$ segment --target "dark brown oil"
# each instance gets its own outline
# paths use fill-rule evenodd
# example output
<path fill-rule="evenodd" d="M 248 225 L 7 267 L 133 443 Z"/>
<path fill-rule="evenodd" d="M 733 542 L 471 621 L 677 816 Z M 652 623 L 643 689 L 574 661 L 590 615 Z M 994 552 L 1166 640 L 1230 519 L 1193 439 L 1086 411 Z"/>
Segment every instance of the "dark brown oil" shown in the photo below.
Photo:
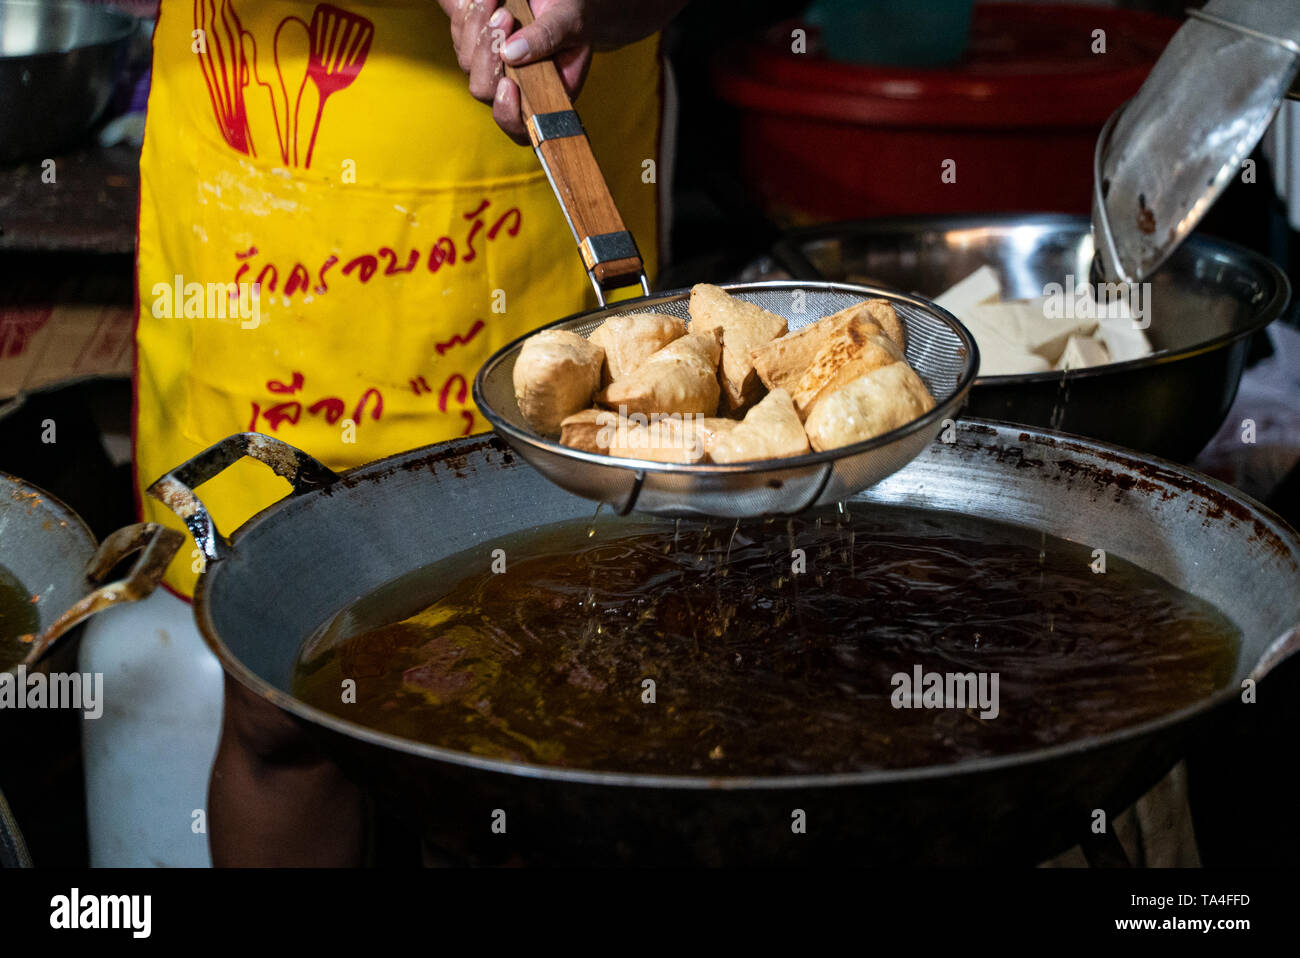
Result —
<path fill-rule="evenodd" d="M 923 765 L 1020 751 L 1113 731 L 1197 702 L 1232 679 L 1238 652 L 1238 630 L 1215 609 L 1118 557 L 1108 555 L 1105 575 L 1091 572 L 1091 547 L 969 517 L 873 506 L 861 513 L 741 524 L 641 521 L 563 523 L 490 543 L 413 573 L 342 611 L 305 643 L 295 677 L 294 694 L 328 712 L 393 734 L 479 755 L 584 769 L 721 775 L 824 773 Z M 981 720 L 978 709 L 897 709 L 891 703 L 892 675 L 922 672 L 998 672 L 998 717 Z M 342 702 L 343 679 L 356 680 L 356 704 Z M 491 573 L 493 549 L 505 550 L 506 572 Z M 805 550 L 806 572 L 792 573 L 792 549 Z"/>
<path fill-rule="evenodd" d="M 8 569 L 0 564 L 0 673 L 16 665 L 25 657 L 30 646 L 22 638 L 34 635 L 39 629 L 39 614 L 32 600 L 32 595 Z"/>

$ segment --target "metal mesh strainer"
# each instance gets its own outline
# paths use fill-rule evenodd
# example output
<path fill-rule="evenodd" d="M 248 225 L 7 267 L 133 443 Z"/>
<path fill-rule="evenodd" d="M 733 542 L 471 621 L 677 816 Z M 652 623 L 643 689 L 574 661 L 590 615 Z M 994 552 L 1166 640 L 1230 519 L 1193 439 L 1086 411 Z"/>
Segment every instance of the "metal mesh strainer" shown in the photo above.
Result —
<path fill-rule="evenodd" d="M 978 370 L 978 353 L 972 337 L 950 314 L 924 300 L 890 290 L 842 284 L 780 281 L 723 286 L 730 294 L 785 317 L 792 331 L 869 298 L 887 299 L 895 307 L 906 332 L 906 358 L 936 398 L 936 407 L 924 416 L 892 432 L 852 446 L 792 458 L 726 465 L 653 463 L 583 452 L 537 435 L 521 416 L 514 396 L 513 369 L 525 336 L 501 349 L 482 367 L 474 383 L 474 400 L 502 438 L 546 478 L 573 494 L 612 505 L 619 514 L 637 511 L 673 517 L 700 516 L 735 518 L 794 514 L 819 505 L 842 501 L 902 468 L 935 439 L 946 419 L 954 418 Z M 653 294 L 561 320 L 546 327 L 570 330 L 586 336 L 610 316 L 635 312 L 662 312 L 688 319 L 689 289 Z"/>

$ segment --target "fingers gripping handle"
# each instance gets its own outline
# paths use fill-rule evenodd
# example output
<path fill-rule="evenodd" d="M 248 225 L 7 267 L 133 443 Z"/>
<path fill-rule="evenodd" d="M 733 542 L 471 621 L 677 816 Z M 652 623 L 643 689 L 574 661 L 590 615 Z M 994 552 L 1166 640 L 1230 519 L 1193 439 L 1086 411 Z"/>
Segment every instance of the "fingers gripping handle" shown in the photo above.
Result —
<path fill-rule="evenodd" d="M 642 258 L 618 210 L 554 62 L 548 59 L 518 67 L 506 65 L 506 73 L 520 89 L 522 111 L 531 141 L 569 223 L 601 305 L 605 305 L 605 291 L 638 283 L 649 293 Z M 522 28 L 535 20 L 526 0 L 506 0 L 505 6 Z"/>

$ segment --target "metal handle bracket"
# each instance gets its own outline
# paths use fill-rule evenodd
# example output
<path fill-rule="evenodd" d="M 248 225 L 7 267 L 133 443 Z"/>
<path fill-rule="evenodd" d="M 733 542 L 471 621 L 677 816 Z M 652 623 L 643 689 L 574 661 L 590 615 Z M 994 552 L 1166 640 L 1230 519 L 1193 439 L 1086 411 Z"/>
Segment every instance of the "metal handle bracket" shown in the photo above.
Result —
<path fill-rule="evenodd" d="M 47 655 L 60 638 L 89 617 L 111 606 L 145 598 L 154 591 L 184 540 L 183 533 L 152 522 L 133 524 L 117 530 L 105 538 L 87 565 L 86 576 L 91 583 L 101 583 L 120 562 L 137 552 L 139 556 L 124 577 L 93 590 L 51 623 L 33 643 L 23 661 L 28 666 L 34 665 Z"/>
<path fill-rule="evenodd" d="M 183 520 L 207 561 L 217 561 L 230 554 L 230 544 L 218 531 L 207 509 L 193 490 L 244 457 L 258 459 L 291 483 L 295 496 L 327 486 L 337 480 L 338 475 L 308 454 L 280 440 L 258 433 L 234 434 L 215 444 L 154 482 L 147 490 L 148 494 L 164 504 Z"/>

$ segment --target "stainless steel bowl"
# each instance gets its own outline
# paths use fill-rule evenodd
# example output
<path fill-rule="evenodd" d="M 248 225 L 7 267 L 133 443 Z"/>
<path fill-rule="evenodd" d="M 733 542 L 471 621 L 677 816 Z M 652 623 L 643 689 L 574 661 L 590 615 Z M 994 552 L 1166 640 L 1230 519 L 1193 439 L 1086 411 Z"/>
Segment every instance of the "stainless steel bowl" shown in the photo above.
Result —
<path fill-rule="evenodd" d="M 1094 438 L 1180 462 L 1190 462 L 1218 431 L 1235 397 L 1246 362 L 1250 336 L 1284 313 L 1291 290 L 1286 276 L 1269 260 L 1232 244 L 1194 234 L 1151 278 L 1151 325 L 1146 331 L 1155 349 L 1154 355 L 1128 362 L 1062 372 L 979 377 L 970 392 L 966 415 L 1043 427 Z M 915 217 L 830 225 L 792 232 L 776 245 L 773 256 L 797 279 L 880 284 L 933 298 L 986 263 L 998 273 L 1007 298 L 1033 298 L 1043 295 L 1045 284 L 1088 280 L 1094 253 L 1088 218 L 1054 214 L 983 214 L 959 217 Z"/>
<path fill-rule="evenodd" d="M 118 11 L 67 0 L 0 0 L 0 162 L 48 157 L 72 145 L 88 133 L 107 105 L 116 79 L 125 63 L 136 19 Z"/>

